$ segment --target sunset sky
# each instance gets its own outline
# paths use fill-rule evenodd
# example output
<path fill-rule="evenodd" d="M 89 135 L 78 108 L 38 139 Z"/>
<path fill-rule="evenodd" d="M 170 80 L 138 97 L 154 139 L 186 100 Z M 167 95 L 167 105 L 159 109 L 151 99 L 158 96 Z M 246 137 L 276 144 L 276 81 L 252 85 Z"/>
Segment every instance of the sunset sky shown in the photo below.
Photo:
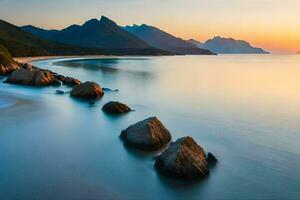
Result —
<path fill-rule="evenodd" d="M 101 15 L 105 15 L 115 21 L 120 25 L 137 24 L 147 24 L 156 26 L 168 32 L 184 39 L 188 39 L 192 38 L 203 41 L 217 35 L 247 40 L 255 46 L 262 47 L 275 53 L 294 53 L 300 49 L 300 0 L 0 0 L 0 18 L 17 25 L 23 25 L 30 24 L 41 27 L 58 29 L 63 28 L 72 24 L 81 24 L 85 21 L 91 18 L 100 18 Z"/>

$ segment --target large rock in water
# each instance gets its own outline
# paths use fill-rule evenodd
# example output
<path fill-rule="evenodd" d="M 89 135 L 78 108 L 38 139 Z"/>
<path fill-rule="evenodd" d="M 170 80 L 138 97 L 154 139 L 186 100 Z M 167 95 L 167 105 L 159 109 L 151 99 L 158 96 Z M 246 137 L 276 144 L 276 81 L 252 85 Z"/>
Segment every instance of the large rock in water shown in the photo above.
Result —
<path fill-rule="evenodd" d="M 93 82 L 86 82 L 78 85 L 73 88 L 70 94 L 71 97 L 81 98 L 88 99 L 94 99 L 102 97 L 104 94 L 103 90 L 102 89 L 97 83 Z"/>
<path fill-rule="evenodd" d="M 130 112 L 131 110 L 127 105 L 119 102 L 111 102 L 113 101 L 109 102 L 103 106 L 102 110 L 107 113 L 112 114 L 120 114 Z"/>
<path fill-rule="evenodd" d="M 209 168 L 204 150 L 190 137 L 179 138 L 175 143 L 170 144 L 169 148 L 158 157 L 155 163 L 155 168 L 161 173 L 167 176 L 175 178 L 184 179 L 198 179 L 209 175 Z"/>
<path fill-rule="evenodd" d="M 121 137 L 124 141 L 126 145 L 139 149 L 144 150 L 158 150 L 168 144 L 171 140 L 171 135 L 170 133 L 165 127 L 156 117 L 152 117 L 145 120 L 132 125 L 125 130 L 121 132 Z"/>
<path fill-rule="evenodd" d="M 41 86 L 47 86 L 52 84 L 54 80 L 55 80 L 53 75 L 50 71 L 37 69 L 31 68 L 33 69 L 26 69 L 23 68 L 16 70 L 10 75 L 6 81 L 7 83 L 16 84 L 26 85 Z"/>

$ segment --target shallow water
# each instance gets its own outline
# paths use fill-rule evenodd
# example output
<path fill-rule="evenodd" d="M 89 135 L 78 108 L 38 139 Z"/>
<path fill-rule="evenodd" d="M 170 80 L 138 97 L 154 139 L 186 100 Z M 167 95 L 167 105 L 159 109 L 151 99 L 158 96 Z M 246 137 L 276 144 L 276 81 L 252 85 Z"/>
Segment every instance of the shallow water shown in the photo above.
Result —
<path fill-rule="evenodd" d="M 297 199 L 300 195 L 300 122 L 300 56 L 284 55 L 221 55 L 219 56 L 200 56 L 128 58 L 81 59 L 70 61 L 62 59 L 56 60 L 36 61 L 34 65 L 77 78 L 83 81 L 91 80 L 98 82 L 101 86 L 121 90 L 117 92 L 106 92 L 105 96 L 94 105 L 72 99 L 66 95 L 60 96 L 54 94 L 57 87 L 37 88 L 0 84 L 1 92 L 8 92 L 29 103 L 9 108 L 0 108 L 1 129 L 0 134 L 0 193 L 1 199 L 129 199 Z M 184 136 L 191 135 L 206 151 L 214 153 L 220 162 L 212 171 L 210 177 L 198 183 L 191 184 L 173 181 L 157 175 L 153 167 L 155 154 L 146 154 L 125 148 L 119 138 L 120 132 L 131 124 L 151 116 L 157 116 L 171 131 L 174 139 Z M 102 105 L 111 100 L 116 100 L 126 103 L 136 111 L 120 117 L 111 117 L 101 112 Z M 66 92 L 71 88 L 62 87 Z"/>

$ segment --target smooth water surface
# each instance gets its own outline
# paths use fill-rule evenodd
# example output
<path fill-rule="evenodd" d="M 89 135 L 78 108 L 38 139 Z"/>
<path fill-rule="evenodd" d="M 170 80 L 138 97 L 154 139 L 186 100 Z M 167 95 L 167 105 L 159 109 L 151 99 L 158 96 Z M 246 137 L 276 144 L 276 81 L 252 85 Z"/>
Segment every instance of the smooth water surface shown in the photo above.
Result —
<path fill-rule="evenodd" d="M 55 94 L 56 87 L 38 88 L 10 85 L 0 83 L 0 119 L 1 124 L 0 139 L 0 193 L 1 199 L 300 199 L 300 56 L 292 55 L 221 55 L 219 56 L 133 57 L 86 59 L 65 59 L 38 61 L 33 63 L 39 67 L 44 68 L 85 81 L 89 80 L 98 82 L 102 87 L 121 90 L 117 92 L 106 92 L 105 96 L 92 106 L 85 102 L 75 100 L 66 95 L 60 96 Z M 211 172 L 210 177 L 198 183 L 190 184 L 167 179 L 158 175 L 153 167 L 155 154 L 146 154 L 125 148 L 119 137 L 121 131 L 136 122 L 152 116 L 157 116 L 172 132 L 173 140 L 188 135 L 193 137 L 206 151 L 214 153 L 220 162 Z M 137 111 L 119 117 L 106 115 L 101 110 L 103 104 L 112 100 L 116 100 L 127 104 Z M 67 92 L 71 88 L 61 87 Z"/>

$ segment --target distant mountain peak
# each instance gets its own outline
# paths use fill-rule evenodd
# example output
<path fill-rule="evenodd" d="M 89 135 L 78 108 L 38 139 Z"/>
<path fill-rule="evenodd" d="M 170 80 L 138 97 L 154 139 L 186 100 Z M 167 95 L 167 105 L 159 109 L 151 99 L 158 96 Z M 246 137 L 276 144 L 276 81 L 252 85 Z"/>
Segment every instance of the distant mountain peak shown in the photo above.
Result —
<path fill-rule="evenodd" d="M 261 48 L 253 47 L 249 42 L 242 40 L 237 40 L 233 38 L 227 38 L 219 36 L 214 36 L 213 38 L 208 40 L 204 43 L 201 46 L 219 54 L 264 54 L 269 53 Z M 194 43 L 195 45 L 195 42 L 191 42 Z"/>
<path fill-rule="evenodd" d="M 116 23 L 107 17 L 105 16 L 101 16 L 100 21 L 100 23 L 108 24 L 117 25 Z"/>
<path fill-rule="evenodd" d="M 95 18 L 94 18 L 92 19 L 91 19 L 87 21 L 83 24 L 83 26 L 87 25 L 96 24 L 100 22 Z"/>

